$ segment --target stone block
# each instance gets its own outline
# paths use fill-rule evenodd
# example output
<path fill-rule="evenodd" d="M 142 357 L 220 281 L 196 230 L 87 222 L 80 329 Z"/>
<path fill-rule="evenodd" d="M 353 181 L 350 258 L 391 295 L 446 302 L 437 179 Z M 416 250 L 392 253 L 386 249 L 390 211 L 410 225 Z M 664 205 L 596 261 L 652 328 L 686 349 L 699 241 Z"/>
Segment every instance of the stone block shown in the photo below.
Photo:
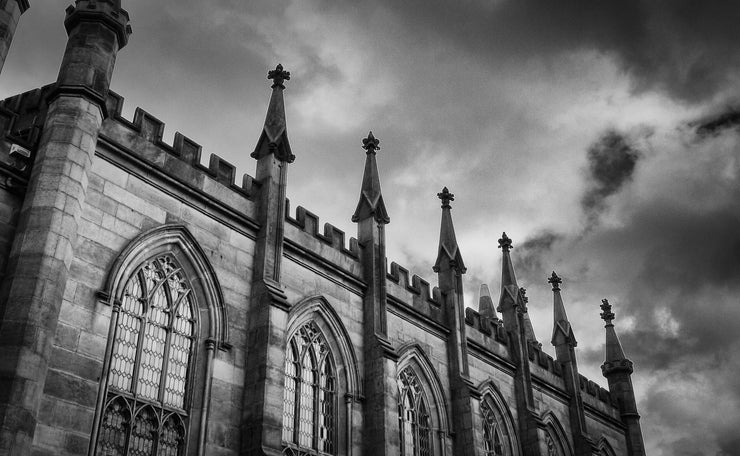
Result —
<path fill-rule="evenodd" d="M 80 332 L 80 329 L 63 323 L 58 323 L 56 330 L 54 343 L 57 347 L 68 350 L 73 352 L 77 350 Z"/>
<path fill-rule="evenodd" d="M 71 374 L 52 369 L 48 371 L 44 389 L 44 393 L 50 396 L 79 404 L 88 407 L 94 407 L 96 399 L 98 386 L 98 382 L 86 380 Z"/>
<path fill-rule="evenodd" d="M 64 441 L 66 432 L 60 429 L 42 424 L 38 423 L 36 427 L 33 441 L 34 445 L 39 445 L 44 447 L 60 449 L 64 447 Z"/>
<path fill-rule="evenodd" d="M 107 339 L 102 336 L 85 331 L 80 332 L 78 352 L 93 357 L 93 358 L 102 360 L 104 358 L 104 354 L 107 343 Z"/>

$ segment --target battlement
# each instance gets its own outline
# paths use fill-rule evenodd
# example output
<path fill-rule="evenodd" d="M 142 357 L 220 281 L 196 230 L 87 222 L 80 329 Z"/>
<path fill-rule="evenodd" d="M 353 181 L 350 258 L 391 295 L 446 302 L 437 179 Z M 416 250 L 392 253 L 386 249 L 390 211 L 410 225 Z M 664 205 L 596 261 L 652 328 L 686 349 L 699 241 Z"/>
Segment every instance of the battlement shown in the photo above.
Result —
<path fill-rule="evenodd" d="M 508 337 L 501 321 L 497 319 L 493 319 L 483 316 L 477 311 L 471 308 L 465 308 L 465 320 L 466 324 L 480 332 L 486 338 L 494 339 L 497 342 L 507 345 L 508 343 Z"/>
<path fill-rule="evenodd" d="M 318 216 L 301 206 L 296 207 L 295 218 L 291 217 L 290 212 L 290 201 L 286 198 L 286 210 L 285 217 L 286 221 L 298 228 L 303 232 L 318 240 L 323 244 L 329 246 L 354 259 L 359 260 L 359 247 L 357 239 L 350 237 L 348 246 L 345 242 L 345 232 L 327 222 L 323 227 L 323 233 L 318 231 L 320 220 Z"/>
<path fill-rule="evenodd" d="M 409 270 L 395 262 L 391 262 L 389 271 L 386 271 L 386 284 L 389 296 L 396 298 L 394 301 L 417 315 L 423 316 L 438 325 L 446 328 L 446 323 L 444 317 L 443 300 L 441 292 L 438 287 L 432 287 L 429 282 L 414 273 L 409 281 Z"/>
<path fill-rule="evenodd" d="M 171 156 L 175 157 L 191 166 L 195 170 L 207 173 L 210 177 L 235 191 L 245 195 L 250 198 L 259 190 L 252 176 L 244 173 L 241 184 L 235 183 L 236 171 L 235 166 L 216 154 L 210 154 L 208 167 L 201 165 L 202 147 L 197 143 L 179 132 L 175 132 L 173 144 L 169 145 L 162 140 L 165 127 L 164 123 L 151 114 L 141 108 L 136 107 L 133 120 L 128 120 L 121 115 L 124 102 L 124 97 L 110 91 L 106 103 L 110 118 L 136 133 L 140 143 L 144 141 L 159 151 Z M 166 160 L 166 157 L 144 153 L 144 158 L 156 165 L 162 166 Z M 133 152 L 146 151 L 152 147 L 130 148 Z M 106 132 L 105 125 L 102 132 Z"/>
<path fill-rule="evenodd" d="M 532 341 L 527 341 L 528 352 L 528 356 L 531 362 L 533 362 L 547 371 L 561 378 L 563 373 L 561 364 L 553 359 L 551 356 L 544 352 L 538 344 Z"/>
<path fill-rule="evenodd" d="M 395 262 L 391 262 L 390 270 L 387 274 L 387 278 L 409 292 L 418 297 L 422 302 L 426 302 L 436 307 L 440 307 L 442 303 L 441 293 L 438 287 L 431 288 L 430 283 L 416 274 L 412 275 L 410 282 L 409 279 L 409 270 Z"/>
<path fill-rule="evenodd" d="M 618 405 L 617 399 L 606 389 L 600 386 L 579 373 L 579 386 L 581 390 L 598 401 L 617 407 Z"/>

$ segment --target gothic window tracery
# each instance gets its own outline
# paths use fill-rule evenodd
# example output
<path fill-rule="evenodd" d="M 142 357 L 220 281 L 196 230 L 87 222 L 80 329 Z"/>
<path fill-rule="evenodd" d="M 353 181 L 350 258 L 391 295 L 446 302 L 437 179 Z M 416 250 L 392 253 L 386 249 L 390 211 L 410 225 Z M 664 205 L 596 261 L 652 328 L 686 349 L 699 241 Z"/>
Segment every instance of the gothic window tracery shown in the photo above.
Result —
<path fill-rule="evenodd" d="M 494 411 L 487 400 L 483 400 L 481 404 L 481 411 L 483 419 L 484 441 L 484 452 L 485 456 L 504 456 L 504 451 L 501 424 Z"/>
<path fill-rule="evenodd" d="M 412 368 L 408 366 L 401 371 L 398 377 L 399 399 L 398 410 L 401 441 L 401 452 L 403 456 L 432 456 L 431 444 L 430 417 L 419 379 Z"/>
<path fill-rule="evenodd" d="M 188 283 L 182 271 L 171 256 L 164 254 L 146 262 L 127 280 L 121 300 L 109 368 L 106 400 L 100 424 L 96 456 L 181 456 L 185 454 L 188 424 L 188 387 L 196 332 L 195 307 Z"/>
<path fill-rule="evenodd" d="M 310 321 L 300 328 L 288 343 L 285 368 L 285 383 L 283 409 L 283 432 L 282 437 L 284 442 L 301 450 L 313 450 L 326 454 L 335 454 L 336 378 L 331 354 L 326 341 L 314 322 Z"/>

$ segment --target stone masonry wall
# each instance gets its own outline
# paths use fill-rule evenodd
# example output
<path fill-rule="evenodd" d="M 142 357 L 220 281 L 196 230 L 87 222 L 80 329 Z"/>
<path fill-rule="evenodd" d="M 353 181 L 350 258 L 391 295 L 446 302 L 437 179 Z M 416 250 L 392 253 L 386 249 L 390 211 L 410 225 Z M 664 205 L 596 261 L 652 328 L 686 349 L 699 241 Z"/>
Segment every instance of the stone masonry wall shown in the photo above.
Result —
<path fill-rule="evenodd" d="M 105 278 L 112 264 L 125 246 L 140 233 L 166 223 L 183 223 L 204 250 L 215 271 L 221 285 L 228 318 L 230 351 L 217 350 L 213 368 L 213 381 L 207 440 L 207 454 L 224 455 L 237 453 L 239 441 L 238 427 L 241 390 L 244 375 L 246 304 L 248 300 L 253 247 L 252 232 L 246 225 L 231 230 L 212 208 L 194 203 L 194 199 L 168 183 L 108 161 L 99 154 L 94 161 L 80 223 L 78 255 L 72 263 L 54 343 L 52 360 L 42 402 L 42 408 L 34 442 L 36 454 L 62 455 L 85 454 L 91 433 L 111 315 L 111 307 L 98 298 L 97 292 L 103 288 Z"/>

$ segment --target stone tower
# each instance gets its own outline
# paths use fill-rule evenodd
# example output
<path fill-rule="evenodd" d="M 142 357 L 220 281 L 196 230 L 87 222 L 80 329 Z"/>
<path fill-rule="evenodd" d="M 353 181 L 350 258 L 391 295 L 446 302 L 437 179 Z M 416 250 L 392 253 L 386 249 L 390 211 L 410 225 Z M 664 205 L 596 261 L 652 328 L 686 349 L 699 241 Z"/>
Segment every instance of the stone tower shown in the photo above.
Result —
<path fill-rule="evenodd" d="M 126 45 L 130 31 L 127 14 L 118 1 L 77 0 L 76 5 L 68 8 L 64 24 L 69 38 L 56 84 L 49 98 L 49 108 L 18 224 L 19 235 L 15 238 L 8 261 L 7 276 L 2 286 L 2 299 L 6 304 L 0 342 L 0 356 L 3 360 L 0 373 L 0 454 L 28 454 L 38 417 L 41 398 L 64 289 L 77 242 L 78 224 L 88 182 L 88 171 L 94 158 L 99 128 L 107 113 L 105 104 L 117 52 Z"/>
<path fill-rule="evenodd" d="M 605 323 L 606 340 L 605 351 L 605 362 L 601 367 L 603 375 L 607 378 L 610 391 L 617 399 L 622 420 L 627 428 L 627 440 L 629 456 L 645 456 L 645 451 L 640 422 L 640 416 L 637 409 L 634 390 L 631 379 L 631 375 L 633 371 L 633 363 L 625 355 L 615 330 L 613 322 L 615 316 L 607 299 L 603 299 L 601 306 L 602 311 L 601 316 Z"/>

